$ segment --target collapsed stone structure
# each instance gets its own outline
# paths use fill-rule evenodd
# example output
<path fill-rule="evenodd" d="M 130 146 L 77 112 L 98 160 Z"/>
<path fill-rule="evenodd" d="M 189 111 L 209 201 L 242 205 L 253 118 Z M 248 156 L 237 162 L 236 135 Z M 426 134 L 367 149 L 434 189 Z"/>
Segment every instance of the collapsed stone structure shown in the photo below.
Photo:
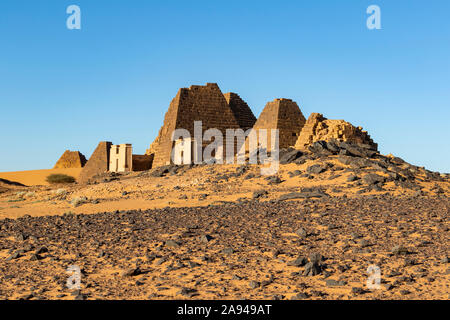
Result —
<path fill-rule="evenodd" d="M 83 168 L 77 180 L 78 182 L 83 184 L 92 181 L 94 177 L 109 172 L 125 172 L 149 170 L 152 166 L 153 156 L 143 155 L 132 155 L 132 145 L 128 144 L 114 145 L 110 142 L 102 141 L 98 145 L 89 160 Z"/>
<path fill-rule="evenodd" d="M 132 165 L 133 171 L 144 171 L 149 170 L 153 167 L 152 166 L 154 155 L 141 155 L 133 154 L 132 157 Z"/>
<path fill-rule="evenodd" d="M 82 170 L 77 180 L 80 183 L 85 183 L 89 182 L 91 178 L 92 178 L 96 175 L 101 174 L 108 171 L 109 168 L 110 150 L 112 144 L 111 142 L 101 141 L 95 150 Z"/>
<path fill-rule="evenodd" d="M 365 144 L 370 146 L 377 150 L 378 146 L 371 138 L 367 132 L 362 130 L 362 127 L 356 127 L 349 123 L 343 120 L 330 120 L 326 118 L 321 114 L 317 113 L 312 113 L 306 122 L 295 144 L 295 148 L 298 149 L 303 150 L 313 143 L 319 141 L 328 141 L 335 140 L 359 144 Z"/>
<path fill-rule="evenodd" d="M 369 145 L 373 150 L 377 150 L 377 145 L 361 127 L 355 127 L 351 124 L 343 120 L 330 120 L 318 113 L 312 113 L 307 121 L 297 103 L 289 99 L 276 99 L 268 103 L 257 120 L 247 104 L 238 94 L 232 92 L 223 94 L 216 83 L 208 83 L 204 86 L 194 85 L 187 88 L 181 88 L 171 102 L 158 135 L 144 155 L 133 155 L 131 144 L 114 145 L 110 142 L 100 142 L 93 154 L 83 169 L 78 180 L 81 183 L 89 182 L 93 177 L 109 171 L 116 172 L 141 171 L 170 164 L 181 162 L 181 158 L 186 161 L 185 147 L 190 146 L 188 157 L 194 157 L 213 141 L 202 140 L 201 146 L 196 140 L 194 123 L 200 121 L 202 125 L 199 134 L 203 135 L 208 129 L 217 129 L 225 137 L 228 129 L 239 130 L 246 133 L 256 132 L 259 146 L 270 151 L 271 147 L 271 129 L 277 129 L 279 133 L 279 149 L 293 148 L 303 150 L 318 141 L 338 141 Z M 176 129 L 183 129 L 190 134 L 189 138 L 174 140 L 172 136 Z M 262 128 L 267 130 L 266 144 L 262 146 L 258 134 Z M 243 150 L 234 140 L 234 154 Z M 184 151 L 175 153 L 178 158 L 172 160 L 172 152 L 175 148 Z M 224 140 L 222 154 L 226 154 L 226 144 Z M 248 151 L 249 143 L 244 147 Z M 81 154 L 80 159 L 85 158 Z"/>
<path fill-rule="evenodd" d="M 192 137 L 194 136 L 194 121 L 202 121 L 202 135 L 206 130 L 214 128 L 220 130 L 225 137 L 226 129 L 241 129 L 246 130 L 254 126 L 256 119 L 247 104 L 235 93 L 231 93 L 223 94 L 217 84 L 208 82 L 205 86 L 194 85 L 188 88 L 181 88 L 174 99 L 173 99 L 165 116 L 163 125 L 159 132 L 158 136 L 147 151 L 147 155 L 154 155 L 153 167 L 170 164 L 172 151 L 175 143 L 172 139 L 172 135 L 175 129 L 185 129 L 189 131 Z M 202 145 L 202 149 L 207 146 L 210 142 L 204 141 Z M 191 141 L 194 148 L 196 141 Z M 226 153 L 225 146 L 222 152 Z"/>
<path fill-rule="evenodd" d="M 377 149 L 377 146 L 366 132 L 359 127 L 355 127 L 349 123 L 342 120 L 328 120 L 320 114 L 314 113 L 306 120 L 297 103 L 289 99 L 276 99 L 267 104 L 257 120 L 246 102 L 235 93 L 229 93 L 223 94 L 217 84 L 208 82 L 205 86 L 194 85 L 188 88 L 181 88 L 170 104 L 169 108 L 165 115 L 164 123 L 159 132 L 157 137 L 146 152 L 146 155 L 153 156 L 153 168 L 173 163 L 172 150 L 183 150 L 186 145 L 192 146 L 189 155 L 192 159 L 212 141 L 202 141 L 202 145 L 198 148 L 194 133 L 194 121 L 202 121 L 202 136 L 206 130 L 213 128 L 217 129 L 225 136 L 227 129 L 240 129 L 248 133 L 252 128 L 258 140 L 258 147 L 271 150 L 271 129 L 279 129 L 279 149 L 290 148 L 303 149 L 317 141 L 337 140 L 346 142 L 366 144 Z M 173 141 L 172 134 L 177 129 L 186 129 L 192 137 Z M 234 155 L 239 151 L 249 151 L 249 138 L 247 138 L 245 146 L 237 146 L 237 141 L 234 142 Z M 258 136 L 261 129 L 267 130 L 267 137 L 265 141 Z M 187 156 L 176 152 L 177 157 L 176 164 Z M 224 140 L 222 153 L 226 155 L 226 145 Z"/>
<path fill-rule="evenodd" d="M 83 168 L 87 161 L 84 155 L 78 151 L 74 151 L 66 150 L 60 158 L 56 163 L 53 169 L 70 168 Z"/>

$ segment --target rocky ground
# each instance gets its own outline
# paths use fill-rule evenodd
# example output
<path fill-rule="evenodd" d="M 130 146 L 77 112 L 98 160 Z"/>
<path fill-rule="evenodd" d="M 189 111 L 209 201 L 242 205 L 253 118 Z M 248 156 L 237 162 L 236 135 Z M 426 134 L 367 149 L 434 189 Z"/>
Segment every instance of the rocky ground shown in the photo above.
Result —
<path fill-rule="evenodd" d="M 388 196 L 370 197 L 362 196 L 356 199 L 332 198 L 294 202 L 285 201 L 251 202 L 208 207 L 170 208 L 154 210 L 40 217 L 25 216 L 15 220 L 7 219 L 0 222 L 0 299 L 287 299 L 449 299 L 449 267 L 448 263 L 449 217 L 450 203 L 449 198 L 400 198 Z M 69 275 L 66 271 L 73 264 L 82 269 L 82 290 L 70 290 L 65 286 Z M 367 290 L 366 283 L 369 276 L 367 269 L 371 264 L 381 268 L 381 287 L 377 290 Z"/>
<path fill-rule="evenodd" d="M 26 187 L 3 181 L 0 201 L 0 299 L 449 299 L 450 269 L 448 263 L 450 192 L 449 176 L 429 171 L 392 156 L 383 156 L 363 146 L 316 143 L 306 152 L 282 150 L 280 172 L 272 176 L 261 175 L 259 166 L 207 165 L 157 168 L 151 171 L 124 175 L 104 174 L 92 185 Z M 77 265 L 82 271 L 81 290 L 69 290 L 66 285 L 70 274 L 66 269 Z M 376 266 L 382 271 L 380 288 L 370 290 L 367 286 L 369 266 Z"/>

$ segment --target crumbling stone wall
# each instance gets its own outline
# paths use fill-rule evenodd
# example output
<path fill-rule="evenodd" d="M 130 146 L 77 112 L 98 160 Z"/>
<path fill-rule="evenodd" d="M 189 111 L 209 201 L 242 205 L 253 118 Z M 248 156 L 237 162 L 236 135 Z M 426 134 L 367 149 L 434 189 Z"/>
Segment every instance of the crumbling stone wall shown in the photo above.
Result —
<path fill-rule="evenodd" d="M 203 132 L 211 128 L 215 128 L 221 131 L 225 138 L 226 129 L 241 129 L 240 122 L 246 125 L 251 122 L 251 118 L 242 101 L 237 95 L 231 94 L 227 96 L 229 100 L 225 98 L 217 84 L 208 82 L 206 86 L 201 86 L 195 85 L 188 88 L 181 88 L 174 99 L 173 99 L 165 116 L 164 123 L 159 132 L 158 136 L 147 151 L 147 155 L 154 154 L 153 168 L 171 163 L 171 154 L 174 143 L 171 138 L 174 130 L 180 128 L 188 130 L 194 139 L 194 121 L 202 121 L 202 126 Z M 245 114 L 241 116 L 237 119 L 231 107 L 238 113 L 243 110 Z M 212 142 L 210 141 L 203 141 L 203 148 Z M 223 153 L 226 154 L 226 148 L 224 147 Z"/>
<path fill-rule="evenodd" d="M 132 161 L 133 171 L 143 171 L 150 170 L 152 167 L 153 159 L 154 155 L 137 155 L 133 154 L 132 157 Z"/>
<path fill-rule="evenodd" d="M 351 124 L 343 120 L 330 120 L 326 118 L 321 114 L 317 113 L 312 113 L 306 122 L 296 143 L 295 148 L 300 150 L 305 149 L 314 142 L 319 141 L 329 141 L 333 139 L 346 142 L 366 144 L 372 146 L 377 150 L 377 144 L 373 142 L 368 133 L 362 130 L 362 127 L 355 127 Z"/>
<path fill-rule="evenodd" d="M 54 169 L 68 168 L 83 168 L 87 161 L 84 155 L 82 154 L 78 151 L 74 151 L 66 150 L 60 158 L 56 163 L 54 167 Z"/>

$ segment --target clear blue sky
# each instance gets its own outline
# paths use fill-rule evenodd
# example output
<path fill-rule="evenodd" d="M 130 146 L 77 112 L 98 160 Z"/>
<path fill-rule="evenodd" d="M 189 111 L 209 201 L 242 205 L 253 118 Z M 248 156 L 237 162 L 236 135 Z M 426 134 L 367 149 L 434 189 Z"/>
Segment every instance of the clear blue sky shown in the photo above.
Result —
<path fill-rule="evenodd" d="M 69 0 L 1 0 L 0 5 L 0 93 L 1 123 L 0 171 L 51 168 L 65 149 L 79 150 L 89 157 L 100 140 L 107 140 L 116 143 L 133 143 L 134 153 L 144 153 L 157 134 L 169 104 L 179 88 L 216 81 L 224 92 L 232 91 L 241 94 L 257 117 L 267 102 L 282 97 L 296 100 L 307 118 L 311 112 L 319 112 L 332 119 L 343 119 L 367 129 L 384 154 L 393 153 L 414 164 L 443 172 L 450 172 L 450 0 L 382 0 L 235 1 Z M 72 4 L 80 6 L 82 14 L 82 30 L 66 29 L 66 7 Z M 366 26 L 366 9 L 371 3 L 381 7 L 382 30 L 368 30 Z"/>

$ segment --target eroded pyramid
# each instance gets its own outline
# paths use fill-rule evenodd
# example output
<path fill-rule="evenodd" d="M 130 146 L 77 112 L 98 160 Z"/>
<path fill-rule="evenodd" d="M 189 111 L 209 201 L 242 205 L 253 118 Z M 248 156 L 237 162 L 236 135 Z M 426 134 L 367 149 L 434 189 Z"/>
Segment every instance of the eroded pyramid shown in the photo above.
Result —
<path fill-rule="evenodd" d="M 90 181 L 94 176 L 107 172 L 109 168 L 110 151 L 112 143 L 111 142 L 102 141 L 98 145 L 86 164 L 83 168 L 79 176 L 77 181 L 80 183 L 86 183 Z"/>
<path fill-rule="evenodd" d="M 296 143 L 295 148 L 300 150 L 305 149 L 314 142 L 321 141 L 327 141 L 334 140 L 370 145 L 377 151 L 377 144 L 372 140 L 367 132 L 362 130 L 363 128 L 354 126 L 350 123 L 343 120 L 329 120 L 319 113 L 312 113 L 306 122 Z"/>
<path fill-rule="evenodd" d="M 56 163 L 54 167 L 54 169 L 68 168 L 83 168 L 87 161 L 84 155 L 82 154 L 78 151 L 74 151 L 66 150 L 60 158 Z"/>
<path fill-rule="evenodd" d="M 260 129 L 267 129 L 267 149 L 271 149 L 271 129 L 279 129 L 279 148 L 281 149 L 294 146 L 301 131 L 306 121 L 297 103 L 289 99 L 276 99 L 268 103 L 267 103 L 261 114 L 255 124 L 253 129 L 257 130 L 258 135 Z"/>
<path fill-rule="evenodd" d="M 216 83 L 207 83 L 206 86 L 202 86 L 194 85 L 188 88 L 181 88 L 170 104 L 169 108 L 165 115 L 164 123 L 159 132 L 158 136 L 147 151 L 146 154 L 154 154 L 153 167 L 157 167 L 171 163 L 171 154 L 174 143 L 172 140 L 172 134 L 175 129 L 185 129 L 189 131 L 192 137 L 194 137 L 194 121 L 202 121 L 202 128 L 203 132 L 209 129 L 214 128 L 220 130 L 225 137 L 226 129 L 242 129 L 241 125 L 245 127 L 250 127 L 253 120 L 251 111 L 243 100 L 238 95 L 230 93 L 226 98 Z M 209 141 L 203 141 L 203 147 L 211 142 Z M 224 148 L 224 155 L 226 151 Z"/>

